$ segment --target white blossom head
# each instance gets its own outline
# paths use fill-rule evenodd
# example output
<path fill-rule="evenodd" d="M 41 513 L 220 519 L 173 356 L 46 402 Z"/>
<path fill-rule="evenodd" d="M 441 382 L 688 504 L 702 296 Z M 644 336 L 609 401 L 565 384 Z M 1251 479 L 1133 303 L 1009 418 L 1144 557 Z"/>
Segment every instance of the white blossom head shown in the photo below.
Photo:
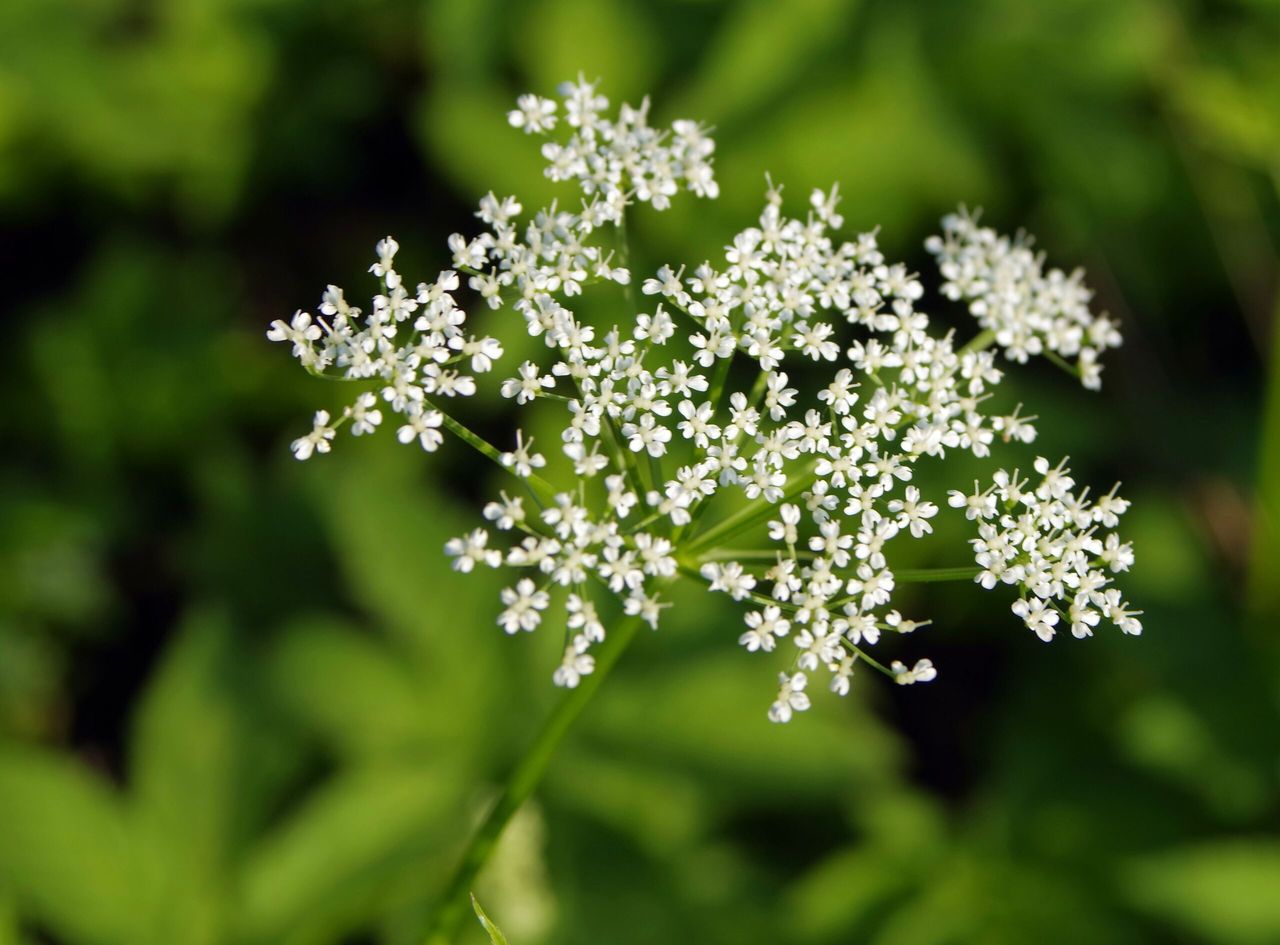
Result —
<path fill-rule="evenodd" d="M 965 304 L 981 331 L 964 345 L 932 325 L 921 276 L 883 256 L 875 230 L 841 236 L 840 189 L 815 190 L 794 217 L 771 179 L 759 217 L 701 262 L 669 262 L 639 281 L 641 305 L 634 304 L 621 224 L 628 213 L 663 209 L 683 193 L 714 199 L 713 140 L 704 126 L 685 119 L 655 128 L 648 99 L 611 113 L 608 99 L 581 76 L 553 98 L 523 94 L 507 117 L 513 128 L 541 138 L 547 176 L 571 189 L 564 199 L 528 214 L 517 197 L 487 194 L 479 201 L 477 233 L 449 237 L 450 266 L 413 289 L 395 268 L 398 245 L 390 236 L 375 246 L 377 292 L 364 310 L 351 306 L 340 288 L 327 286 L 316 314 L 298 312 L 268 330 L 311 373 L 352 383 L 355 396 L 338 414 L 317 411 L 311 432 L 292 442 L 298 459 L 328 452 L 343 425 L 360 437 L 390 426 L 401 442 L 435 453 L 450 435 L 477 450 L 511 476 L 511 488 L 483 506 L 482 522 L 444 546 L 456 572 L 495 567 L 518 572 L 500 595 L 496 624 L 509 635 L 561 623 L 565 644 L 552 681 L 570 689 L 592 673 L 613 612 L 656 629 L 667 607 L 666 584 L 689 579 L 741 608 L 741 622 L 724 621 L 726 640 L 781 665 L 768 717 L 781 723 L 810 708 L 810 681 L 844 696 L 863 665 L 903 685 L 931 682 L 938 672 L 928 657 L 879 660 L 881 650 L 913 651 L 926 621 L 903 615 L 899 598 L 904 583 L 956 578 L 1009 593 L 1011 611 L 1041 640 L 1090 637 L 1105 620 L 1130 635 L 1143 625 L 1113 582 L 1133 565 L 1133 548 L 1114 531 L 1129 504 L 1114 490 L 1092 500 L 1063 462 L 1034 459 L 1035 481 L 992 464 L 991 481 L 932 495 L 916 471 L 966 453 L 981 463 L 1037 440 L 1036 415 L 1004 401 L 997 347 L 1014 363 L 1042 355 L 1097 388 L 1103 353 L 1121 343 L 1116 323 L 1091 311 L 1092 295 L 1081 274 L 1046 268 L 1026 237 L 1004 238 L 961 209 L 926 246 L 938 261 L 944 298 Z M 968 566 L 923 570 L 903 568 L 903 546 L 931 537 L 943 508 L 973 529 Z M 522 420 L 494 446 L 464 424 L 462 405 L 488 383 L 520 417 L 538 415 L 538 446 Z M 468 326 L 511 317 L 538 344 L 521 364 L 506 364 L 501 342 Z M 593 324 L 577 314 L 577 298 L 592 284 L 616 293 L 622 318 Z"/>

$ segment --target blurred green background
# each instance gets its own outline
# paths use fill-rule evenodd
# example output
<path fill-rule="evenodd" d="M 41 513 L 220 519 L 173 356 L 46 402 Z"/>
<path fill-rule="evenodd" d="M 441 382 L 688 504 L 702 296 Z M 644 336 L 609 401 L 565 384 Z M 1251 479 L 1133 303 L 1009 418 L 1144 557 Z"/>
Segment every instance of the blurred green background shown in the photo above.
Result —
<path fill-rule="evenodd" d="M 1070 455 L 1083 482 L 1124 481 L 1138 563 L 1125 590 L 1146 612 L 1144 637 L 1040 643 L 1008 613 L 1008 599 L 964 586 L 930 586 L 903 607 L 936 623 L 911 641 L 942 668 L 937 683 L 904 691 L 863 675 L 849 700 L 826 699 L 787 728 L 765 721 L 774 667 L 732 645 L 741 617 L 724 602 L 686 591 L 659 633 L 640 638 L 558 758 L 536 802 L 516 823 L 476 891 L 514 943 L 1280 943 L 1280 335 L 1275 331 L 1280 230 L 1280 6 L 1273 2 L 806 0 L 791 2 L 184 0 L 8 0 L 0 4 L 0 263 L 7 274 L 0 486 L 0 945 L 412 944 L 474 818 L 552 703 L 558 633 L 506 640 L 493 624 L 500 576 L 449 572 L 440 546 L 471 523 L 499 476 L 455 444 L 430 460 L 382 435 L 299 465 L 286 449 L 314 409 L 345 393 L 311 381 L 263 333 L 269 320 L 315 304 L 327 281 L 364 296 L 374 241 L 394 232 L 408 279 L 427 278 L 447 262 L 444 236 L 471 227 L 470 206 L 489 188 L 536 206 L 559 192 L 541 177 L 537 147 L 504 124 L 513 96 L 586 72 L 615 103 L 653 93 L 657 120 L 694 116 L 716 126 L 721 200 L 638 217 L 640 267 L 707 258 L 758 213 L 767 169 L 795 202 L 838 179 L 850 229 L 880 226 L 887 251 L 930 273 L 921 245 L 939 217 L 963 200 L 1005 231 L 1027 226 L 1058 265 L 1080 263 L 1127 335 L 1096 396 L 1046 369 L 1015 371 L 1018 393 L 1043 420 L 1039 452 Z M 469 420 L 502 430 L 502 404 L 479 402 Z"/>

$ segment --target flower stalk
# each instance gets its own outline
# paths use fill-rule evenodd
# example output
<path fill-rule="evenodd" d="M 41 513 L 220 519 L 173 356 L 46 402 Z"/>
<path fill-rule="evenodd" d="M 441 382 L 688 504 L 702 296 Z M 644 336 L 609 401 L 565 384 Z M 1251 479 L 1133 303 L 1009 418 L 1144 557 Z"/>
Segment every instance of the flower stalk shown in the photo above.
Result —
<path fill-rule="evenodd" d="M 506 826 L 542 780 L 556 750 L 634 638 L 643 621 L 639 616 L 625 617 L 611 629 L 607 638 L 595 651 L 595 671 L 562 695 L 539 731 L 508 776 L 500 793 L 469 840 L 429 922 L 424 939 L 425 945 L 453 945 L 459 930 L 468 913 L 471 892 L 477 878 L 494 851 Z"/>
<path fill-rule="evenodd" d="M 1139 612 L 1113 584 L 1133 563 L 1133 548 L 1114 531 L 1129 502 L 1079 489 L 1066 464 L 1036 457 L 1037 479 L 994 464 L 988 485 L 930 495 L 932 483 L 944 477 L 952 454 L 987 460 L 998 450 L 1032 444 L 1040 434 L 1019 405 L 1010 413 L 995 412 L 1007 361 L 1021 366 L 1039 358 L 1072 373 L 1087 390 L 1101 388 L 1102 356 L 1123 342 L 1118 324 L 1093 310 L 1083 272 L 1048 268 L 1028 237 L 1000 235 L 962 207 L 924 247 L 935 258 L 943 300 L 966 305 L 978 331 L 960 346 L 955 331 L 941 332 L 921 306 L 925 281 L 904 264 L 887 261 L 874 230 L 843 238 L 838 187 L 813 191 L 801 213 L 787 209 L 771 180 L 759 219 L 723 243 L 723 254 L 693 267 L 669 262 L 638 285 L 653 302 L 638 313 L 626 236 L 627 214 L 642 205 L 663 211 L 681 192 L 712 200 L 718 193 L 709 128 L 677 120 L 667 130 L 649 126 L 649 103 L 622 107 L 614 118 L 595 85 L 580 78 L 562 88 L 563 102 L 527 94 L 507 117 L 517 129 L 546 138 L 541 147 L 551 180 L 578 185 L 578 195 L 523 216 L 520 201 L 490 193 L 478 203 L 479 234 L 450 236 L 451 266 L 412 291 L 395 267 L 396 240 L 387 237 L 370 269 L 379 284 L 371 305 L 351 307 L 338 287 L 327 288 L 317 311 L 274 322 L 267 337 L 293 346 L 293 354 L 311 374 L 363 382 L 365 389 L 336 418 L 318 410 L 308 433 L 292 442 L 298 460 L 327 453 L 341 428 L 357 437 L 395 416 L 397 439 L 434 454 L 449 432 L 523 482 L 532 498 L 503 492 L 483 507 L 484 523 L 444 545 L 455 570 L 513 569 L 518 576 L 501 590 L 497 623 L 508 635 L 538 630 L 555 599 L 565 603 L 563 656 L 551 680 L 568 690 L 512 774 L 468 846 L 431 925 L 432 943 L 450 941 L 465 913 L 469 890 L 506 824 L 543 777 L 552 754 L 643 622 L 656 628 L 666 604 L 657 591 L 678 574 L 742 605 L 745 628 L 735 640 L 748 652 L 789 654 L 768 718 L 783 723 L 810 707 L 810 679 L 826 674 L 827 689 L 847 695 L 855 670 L 865 663 L 903 685 L 928 682 L 938 674 L 931 661 L 878 659 L 883 637 L 898 645 L 930 623 L 905 617 L 895 606 L 896 588 L 907 583 L 969 581 L 988 590 L 1010 588 L 1012 612 L 1041 639 L 1089 637 L 1104 618 L 1127 634 L 1141 633 Z M 560 423 L 558 434 L 538 434 L 560 448 L 573 477 L 563 486 L 543 478 L 548 461 L 518 425 L 505 453 L 436 406 L 472 396 L 505 356 L 496 337 L 470 334 L 464 286 L 479 304 L 519 320 L 539 340 L 532 355 L 494 385 L 515 406 Z M 971 565 L 923 570 L 895 565 L 903 540 L 925 538 L 944 503 L 972 523 Z M 586 286 L 614 283 L 621 288 L 620 322 L 591 323 L 571 310 Z M 607 633 L 596 596 L 612 597 L 629 617 Z M 925 464 L 943 464 L 942 477 L 916 475 Z"/>

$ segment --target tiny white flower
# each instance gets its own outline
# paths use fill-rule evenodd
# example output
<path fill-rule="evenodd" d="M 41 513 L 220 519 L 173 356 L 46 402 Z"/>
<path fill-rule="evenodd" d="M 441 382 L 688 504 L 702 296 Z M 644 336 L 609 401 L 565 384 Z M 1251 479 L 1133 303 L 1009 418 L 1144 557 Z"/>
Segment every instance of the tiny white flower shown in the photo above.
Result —
<path fill-rule="evenodd" d="M 334 428 L 329 425 L 330 416 L 327 411 L 321 410 L 315 413 L 312 432 L 306 436 L 293 441 L 291 448 L 294 455 L 298 460 L 305 460 L 315 453 L 329 453 L 335 433 Z"/>
<path fill-rule="evenodd" d="M 1029 599 L 1020 599 L 1013 604 L 1011 609 L 1017 615 L 1022 618 L 1025 624 L 1042 640 L 1046 642 L 1052 639 L 1055 634 L 1055 627 L 1059 620 L 1059 614 L 1039 598 L 1033 597 Z"/>
<path fill-rule="evenodd" d="M 507 634 L 535 630 L 541 621 L 541 611 L 545 610 L 549 604 L 549 595 L 544 591 L 538 589 L 532 580 L 523 577 L 514 588 L 506 588 L 502 590 L 500 597 L 506 608 L 498 618 L 498 623 Z"/>
<path fill-rule="evenodd" d="M 595 670 L 595 659 L 587 650 L 588 642 L 584 636 L 578 635 L 565 649 L 561 663 L 552 676 L 555 685 L 567 688 L 576 688 L 583 676 L 590 675 Z"/>
<path fill-rule="evenodd" d="M 567 598 L 566 607 L 568 614 L 567 624 L 570 629 L 580 630 L 582 635 L 588 643 L 597 643 L 603 641 L 605 634 L 605 628 L 597 613 L 595 606 L 591 601 L 575 593 L 570 593 Z"/>
<path fill-rule="evenodd" d="M 553 129 L 556 121 L 555 114 L 557 106 L 555 101 L 531 94 L 519 96 L 516 109 L 508 113 L 509 123 L 514 127 L 523 129 L 527 133 L 541 133 Z"/>
<path fill-rule="evenodd" d="M 525 520 L 525 514 L 522 497 L 508 497 L 505 492 L 501 492 L 501 502 L 491 502 L 486 505 L 483 512 L 485 518 L 496 523 L 498 528 L 505 531 L 510 530 Z"/>
<path fill-rule="evenodd" d="M 365 392 L 358 397 L 356 403 L 348 409 L 346 415 L 352 420 L 352 433 L 357 436 L 372 433 L 382 421 L 382 414 L 380 410 L 376 409 L 377 399 L 373 393 Z"/>
<path fill-rule="evenodd" d="M 936 678 L 937 672 L 930 659 L 920 659 L 910 669 L 900 661 L 895 661 L 891 664 L 890 669 L 899 685 L 909 685 L 922 682 L 929 682 Z"/>
<path fill-rule="evenodd" d="M 768 714 L 771 721 L 781 723 L 789 722 L 794 712 L 806 711 L 810 706 L 810 699 L 805 692 L 807 677 L 802 671 L 791 675 L 779 673 L 779 689 L 777 697 L 771 706 Z"/>
<path fill-rule="evenodd" d="M 424 409 L 421 403 L 415 402 L 410 404 L 406 413 L 407 422 L 398 429 L 397 436 L 400 442 L 407 444 L 417 439 L 423 449 L 428 452 L 434 452 L 443 442 L 443 435 L 438 431 L 443 422 L 443 416 L 439 411 Z"/>
<path fill-rule="evenodd" d="M 787 635 L 790 629 L 789 621 L 781 617 L 780 607 L 770 605 L 759 611 L 748 611 L 744 617 L 748 630 L 739 637 L 739 642 L 750 652 L 774 650 L 776 639 Z"/>
<path fill-rule="evenodd" d="M 482 529 L 476 529 L 462 537 L 450 539 L 445 546 L 445 553 L 454 559 L 452 568 L 463 573 L 470 572 L 476 563 L 482 563 L 492 567 L 498 567 L 502 561 L 502 554 L 499 550 L 487 548 L 489 534 Z"/>
<path fill-rule="evenodd" d="M 517 444 L 515 450 L 500 454 L 500 463 L 508 468 L 521 478 L 528 478 L 533 475 L 533 470 L 546 466 L 546 460 L 544 456 L 531 450 L 533 443 L 532 437 L 526 444 L 523 435 L 523 431 L 517 430 L 516 434 Z"/>

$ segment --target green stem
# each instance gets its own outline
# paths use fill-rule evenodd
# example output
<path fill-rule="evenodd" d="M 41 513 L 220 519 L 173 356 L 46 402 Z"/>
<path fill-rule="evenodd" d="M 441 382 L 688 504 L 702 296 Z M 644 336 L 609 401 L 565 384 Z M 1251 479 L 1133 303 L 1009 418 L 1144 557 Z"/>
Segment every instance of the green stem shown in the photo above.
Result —
<path fill-rule="evenodd" d="M 973 338 L 956 352 L 963 357 L 964 354 L 983 350 L 995 343 L 996 337 L 996 332 L 992 329 L 985 329 Z"/>
<path fill-rule="evenodd" d="M 816 475 L 809 473 L 802 476 L 784 496 L 776 503 L 755 501 L 748 504 L 701 534 L 695 537 L 688 548 L 691 553 L 728 539 L 762 522 L 776 513 L 781 504 L 795 501 L 816 482 Z"/>
<path fill-rule="evenodd" d="M 793 553 L 783 553 L 784 548 L 772 549 L 746 550 L 717 549 L 709 551 L 698 556 L 697 561 L 702 562 L 729 561 L 775 561 L 780 553 L 784 558 L 793 557 L 799 560 L 809 560 L 815 557 L 816 553 L 808 551 L 797 551 Z"/>
<path fill-rule="evenodd" d="M 503 790 L 470 840 L 429 924 L 424 941 L 429 945 L 452 945 L 469 910 L 469 896 L 476 878 L 493 853 L 505 827 L 541 781 L 556 749 L 643 624 L 641 617 L 625 618 L 595 651 L 595 668 L 592 674 L 583 678 L 578 687 L 567 691 L 557 704 L 533 742 L 520 759 L 506 781 Z"/>
<path fill-rule="evenodd" d="M 634 284 L 635 280 L 635 273 L 631 271 L 629 237 L 626 222 L 626 213 L 624 208 L 617 227 L 619 239 L 619 251 L 622 267 L 627 269 L 631 276 L 623 287 L 625 300 L 633 313 L 636 305 Z"/>
<path fill-rule="evenodd" d="M 748 402 L 750 406 L 754 407 L 758 406 L 766 390 L 769 376 L 769 372 L 762 370 L 758 374 L 754 383 L 748 396 Z"/>
<path fill-rule="evenodd" d="M 662 470 L 660 458 L 654 456 L 650 454 L 648 460 L 649 468 L 654 490 L 662 494 L 665 481 Z"/>
<path fill-rule="evenodd" d="M 607 432 L 614 449 L 616 463 L 624 474 L 638 498 L 643 501 L 647 491 L 641 478 L 638 462 L 632 460 L 633 453 L 623 439 L 620 429 L 613 418 L 606 412 L 603 418 L 603 427 Z"/>
<path fill-rule="evenodd" d="M 718 411 L 734 355 L 737 351 L 733 351 L 726 357 L 718 360 L 711 382 L 708 394 L 708 400 L 714 409 Z"/>
<path fill-rule="evenodd" d="M 710 505 L 710 497 L 704 497 L 697 500 L 692 510 L 690 521 L 685 525 L 679 527 L 673 532 L 672 542 L 678 544 L 685 535 L 692 532 L 696 535 L 696 530 L 702 517 Z M 749 406 L 757 407 L 766 389 L 769 373 L 761 369 L 748 396 Z M 745 430 L 741 430 L 735 440 L 734 445 L 735 450 L 739 448 L 746 437 Z M 719 410 L 719 398 L 713 401 Z"/>
<path fill-rule="evenodd" d="M 900 583 L 928 583 L 954 581 L 972 581 L 980 571 L 974 565 L 957 567 L 943 568 L 911 569 L 893 570 L 895 582 Z"/>
<path fill-rule="evenodd" d="M 665 517 L 665 513 L 658 511 L 651 514 L 632 523 L 621 529 L 622 535 L 630 535 Z"/>
<path fill-rule="evenodd" d="M 1046 358 L 1052 363 L 1070 375 L 1078 379 L 1081 377 L 1080 370 L 1055 352 L 1046 349 L 1044 353 Z"/>
<path fill-rule="evenodd" d="M 853 653 L 856 653 L 858 657 L 878 671 L 891 679 L 897 679 L 896 674 L 890 669 L 868 654 L 865 650 L 858 646 L 847 640 L 842 640 L 842 644 Z"/>
<path fill-rule="evenodd" d="M 513 470 L 502 462 L 502 452 L 443 411 L 439 411 L 443 417 L 443 426 L 449 431 L 495 463 L 506 472 L 514 474 Z M 521 480 L 544 492 L 547 498 L 553 497 L 557 490 L 543 479 L 535 474 Z"/>

